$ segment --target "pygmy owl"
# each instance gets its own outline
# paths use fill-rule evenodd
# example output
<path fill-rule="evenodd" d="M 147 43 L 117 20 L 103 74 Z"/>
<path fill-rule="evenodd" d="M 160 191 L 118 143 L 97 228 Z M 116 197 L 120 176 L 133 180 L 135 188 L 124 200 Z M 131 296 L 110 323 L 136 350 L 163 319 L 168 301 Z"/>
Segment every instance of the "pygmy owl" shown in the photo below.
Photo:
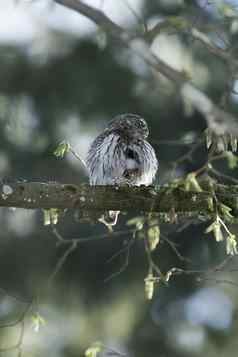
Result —
<path fill-rule="evenodd" d="M 129 113 L 116 116 L 108 125 L 105 129 L 93 142 L 90 147 L 87 155 L 86 162 L 89 174 L 90 185 L 128 185 L 135 186 L 152 184 L 158 168 L 158 162 L 154 150 L 147 140 L 149 132 L 146 121 L 138 115 Z M 115 225 L 119 211 L 110 211 L 106 221 L 102 219 L 101 221 L 109 225 Z"/>

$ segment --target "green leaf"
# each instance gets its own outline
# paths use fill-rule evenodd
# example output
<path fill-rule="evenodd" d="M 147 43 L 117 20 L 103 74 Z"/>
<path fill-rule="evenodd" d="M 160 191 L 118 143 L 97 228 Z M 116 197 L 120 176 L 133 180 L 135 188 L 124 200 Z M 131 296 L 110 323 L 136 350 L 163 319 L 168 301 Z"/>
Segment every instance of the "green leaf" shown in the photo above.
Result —
<path fill-rule="evenodd" d="M 230 213 L 232 210 L 232 208 L 222 203 L 219 203 L 218 208 L 219 206 L 219 209 L 223 216 L 225 220 L 229 221 L 233 218 L 235 217 Z"/>
<path fill-rule="evenodd" d="M 40 328 L 44 326 L 46 323 L 45 319 L 38 313 L 34 313 L 36 314 L 33 314 L 31 318 L 32 322 L 32 327 L 35 332 L 39 332 Z"/>
<path fill-rule="evenodd" d="M 184 182 L 185 190 L 188 191 L 202 192 L 203 191 L 200 185 L 197 180 L 196 175 L 196 174 L 192 172 L 193 173 L 188 174 L 186 177 Z"/>
<path fill-rule="evenodd" d="M 222 241 L 224 239 L 223 234 L 221 229 L 221 225 L 219 221 L 216 219 L 210 226 L 209 225 L 205 231 L 205 233 L 210 233 L 212 232 L 217 242 Z"/>
<path fill-rule="evenodd" d="M 102 350 L 103 348 L 103 344 L 99 341 L 95 342 L 90 346 L 90 347 L 86 349 L 85 353 L 85 357 L 97 357 Z"/>
<path fill-rule="evenodd" d="M 147 300 L 151 300 L 153 298 L 154 290 L 155 278 L 153 277 L 153 273 L 149 273 L 145 279 L 144 278 L 145 286 L 145 295 Z"/>
<path fill-rule="evenodd" d="M 43 209 L 43 223 L 46 227 L 46 225 L 50 225 L 51 224 L 51 220 L 50 211 L 49 209 Z"/>
<path fill-rule="evenodd" d="M 226 241 L 226 251 L 228 255 L 234 255 L 238 254 L 237 248 L 237 244 L 236 237 L 234 234 L 229 234 Z"/>
<path fill-rule="evenodd" d="M 50 224 L 56 225 L 58 223 L 59 217 L 60 209 L 54 208 L 50 208 L 52 209 L 43 209 L 43 223 L 46 227 L 46 225 L 52 225 Z"/>
<path fill-rule="evenodd" d="M 214 206 L 213 197 L 210 196 L 207 198 L 208 206 L 209 211 L 213 212 L 214 210 Z"/>
<path fill-rule="evenodd" d="M 65 141 L 62 141 L 62 142 L 58 144 L 58 145 L 54 151 L 53 153 L 56 157 L 63 158 L 65 154 L 66 153 L 68 152 L 70 148 L 70 144 Z"/>
<path fill-rule="evenodd" d="M 221 225 L 218 223 L 216 223 L 213 230 L 213 233 L 216 241 L 219 242 L 224 240 L 224 237 L 221 229 Z"/>
<path fill-rule="evenodd" d="M 50 209 L 51 221 L 52 224 L 55 225 L 58 223 L 60 210 L 55 208 L 51 208 L 53 209 Z"/>
<path fill-rule="evenodd" d="M 149 228 L 147 232 L 148 236 L 148 241 L 150 250 L 153 251 L 157 246 L 159 242 L 160 238 L 160 229 L 158 225 L 157 225 Z"/>

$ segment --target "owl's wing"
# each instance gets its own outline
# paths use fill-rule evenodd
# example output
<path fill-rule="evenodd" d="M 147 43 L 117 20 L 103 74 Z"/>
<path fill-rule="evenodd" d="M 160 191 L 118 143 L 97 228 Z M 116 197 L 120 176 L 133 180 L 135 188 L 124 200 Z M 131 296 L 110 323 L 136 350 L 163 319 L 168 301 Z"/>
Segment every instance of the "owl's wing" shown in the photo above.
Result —
<path fill-rule="evenodd" d="M 107 135 L 99 135 L 91 146 L 87 156 L 86 161 L 89 172 L 90 184 L 93 185 L 114 185 L 116 184 L 121 185 L 125 184 L 138 185 L 150 185 L 152 182 L 157 171 L 158 165 L 154 150 L 150 144 L 146 141 L 140 141 L 132 143 L 128 143 L 122 140 L 120 136 L 114 133 Z"/>
<path fill-rule="evenodd" d="M 143 154 L 142 157 L 142 161 L 143 171 L 141 179 L 141 184 L 147 185 L 151 185 L 154 179 L 158 169 L 158 161 L 154 150 L 152 146 L 146 141 L 143 142 L 142 149 Z"/>
<path fill-rule="evenodd" d="M 147 141 L 141 140 L 127 146 L 126 150 L 124 150 L 125 156 L 126 168 L 127 172 L 131 173 L 133 180 L 133 185 L 148 185 L 152 184 L 154 178 L 158 168 L 158 164 L 156 156 L 154 150 L 150 144 Z"/>
<path fill-rule="evenodd" d="M 110 134 L 106 136 L 102 134 L 98 136 L 92 144 L 90 148 L 86 160 L 86 162 L 89 172 L 90 185 L 112 185 L 116 183 L 116 177 L 122 177 L 125 168 L 125 164 L 122 153 L 118 144 L 119 136 L 114 134 Z"/>

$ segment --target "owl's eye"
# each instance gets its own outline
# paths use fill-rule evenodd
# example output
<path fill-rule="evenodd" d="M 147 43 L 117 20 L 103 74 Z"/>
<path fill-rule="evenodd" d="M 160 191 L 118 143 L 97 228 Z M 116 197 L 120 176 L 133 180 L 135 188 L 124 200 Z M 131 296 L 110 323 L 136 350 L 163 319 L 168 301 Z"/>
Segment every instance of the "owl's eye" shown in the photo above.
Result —
<path fill-rule="evenodd" d="M 144 121 L 140 120 L 139 125 L 140 128 L 142 129 L 146 129 L 147 127 L 146 123 Z"/>

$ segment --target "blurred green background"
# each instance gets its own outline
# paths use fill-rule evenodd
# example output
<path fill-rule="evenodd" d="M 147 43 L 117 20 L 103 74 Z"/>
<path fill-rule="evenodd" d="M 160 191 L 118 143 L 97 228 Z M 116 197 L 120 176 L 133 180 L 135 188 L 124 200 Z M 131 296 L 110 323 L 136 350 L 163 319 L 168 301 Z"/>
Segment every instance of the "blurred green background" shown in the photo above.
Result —
<path fill-rule="evenodd" d="M 22 346 L 22 357 L 48 356 L 55 357 L 80 357 L 93 342 L 99 341 L 128 357 L 215 356 L 236 356 L 238 331 L 237 314 L 237 273 L 228 271 L 231 267 L 235 269 L 238 260 L 234 258 L 220 273 L 207 275 L 199 282 L 196 274 L 174 276 L 167 286 L 157 286 L 152 302 L 146 301 L 144 294 L 144 279 L 149 271 L 143 241 L 136 241 L 130 252 L 129 264 L 125 267 L 126 253 L 112 257 L 125 246 L 132 235 L 125 235 L 79 244 L 52 281 L 48 281 L 66 247 L 56 247 L 57 241 L 50 228 L 43 226 L 42 211 L 1 208 L 0 277 L 0 348 L 14 347 L 1 353 L 4 357 L 19 356 L 19 349 L 15 349 L 22 326 L 13 322 L 20 318 L 32 299 L 36 302 L 33 309 L 45 320 L 37 333 L 37 322 L 32 317 L 32 309 L 26 317 Z M 150 130 L 150 140 L 156 151 L 160 165 L 157 183 L 162 184 L 173 178 L 199 168 L 206 160 L 206 151 L 204 143 L 197 147 L 192 157 L 183 160 L 175 167 L 174 162 L 191 149 L 190 143 L 200 140 L 205 126 L 205 120 L 180 98 L 176 90 L 162 77 L 155 73 L 134 53 L 108 37 L 82 16 L 57 5 L 52 1 L 6 1 L 0 3 L 0 176 L 8 180 L 53 181 L 64 183 L 88 182 L 79 162 L 69 154 L 61 161 L 52 154 L 59 141 L 67 140 L 84 159 L 90 143 L 112 118 L 119 113 L 131 112 L 139 114 L 147 120 Z M 214 26 L 213 39 L 222 48 L 222 35 L 226 30 L 231 44 L 237 42 L 237 28 L 233 18 L 224 19 L 214 5 L 209 5 L 207 1 L 164 0 L 117 0 L 91 1 L 86 3 L 100 7 L 115 21 L 125 27 L 141 30 L 143 20 L 149 27 L 168 16 L 182 15 L 202 30 L 208 24 Z M 152 42 L 152 50 L 171 65 L 190 74 L 193 82 L 218 104 L 227 105 L 235 114 L 237 109 L 237 95 L 229 96 L 228 101 L 223 101 L 229 71 L 221 61 L 211 54 L 198 42 L 194 42 L 186 31 L 162 34 Z M 165 239 L 152 255 L 163 272 L 175 267 L 191 270 L 206 270 L 225 260 L 225 244 L 215 242 L 214 237 L 203 234 L 208 223 L 194 223 L 179 232 L 179 226 L 161 225 L 163 237 L 170 239 L 189 261 L 181 261 Z M 95 225 L 76 223 L 72 212 L 67 212 L 57 227 L 65 239 L 84 238 L 107 233 L 107 229 L 99 223 Z M 129 215 L 121 215 L 116 231 L 125 230 Z M 226 161 L 216 163 L 219 169 L 229 174 Z M 106 348 L 102 356 L 114 355 Z M 121 270 L 120 274 L 108 279 L 113 274 Z"/>

